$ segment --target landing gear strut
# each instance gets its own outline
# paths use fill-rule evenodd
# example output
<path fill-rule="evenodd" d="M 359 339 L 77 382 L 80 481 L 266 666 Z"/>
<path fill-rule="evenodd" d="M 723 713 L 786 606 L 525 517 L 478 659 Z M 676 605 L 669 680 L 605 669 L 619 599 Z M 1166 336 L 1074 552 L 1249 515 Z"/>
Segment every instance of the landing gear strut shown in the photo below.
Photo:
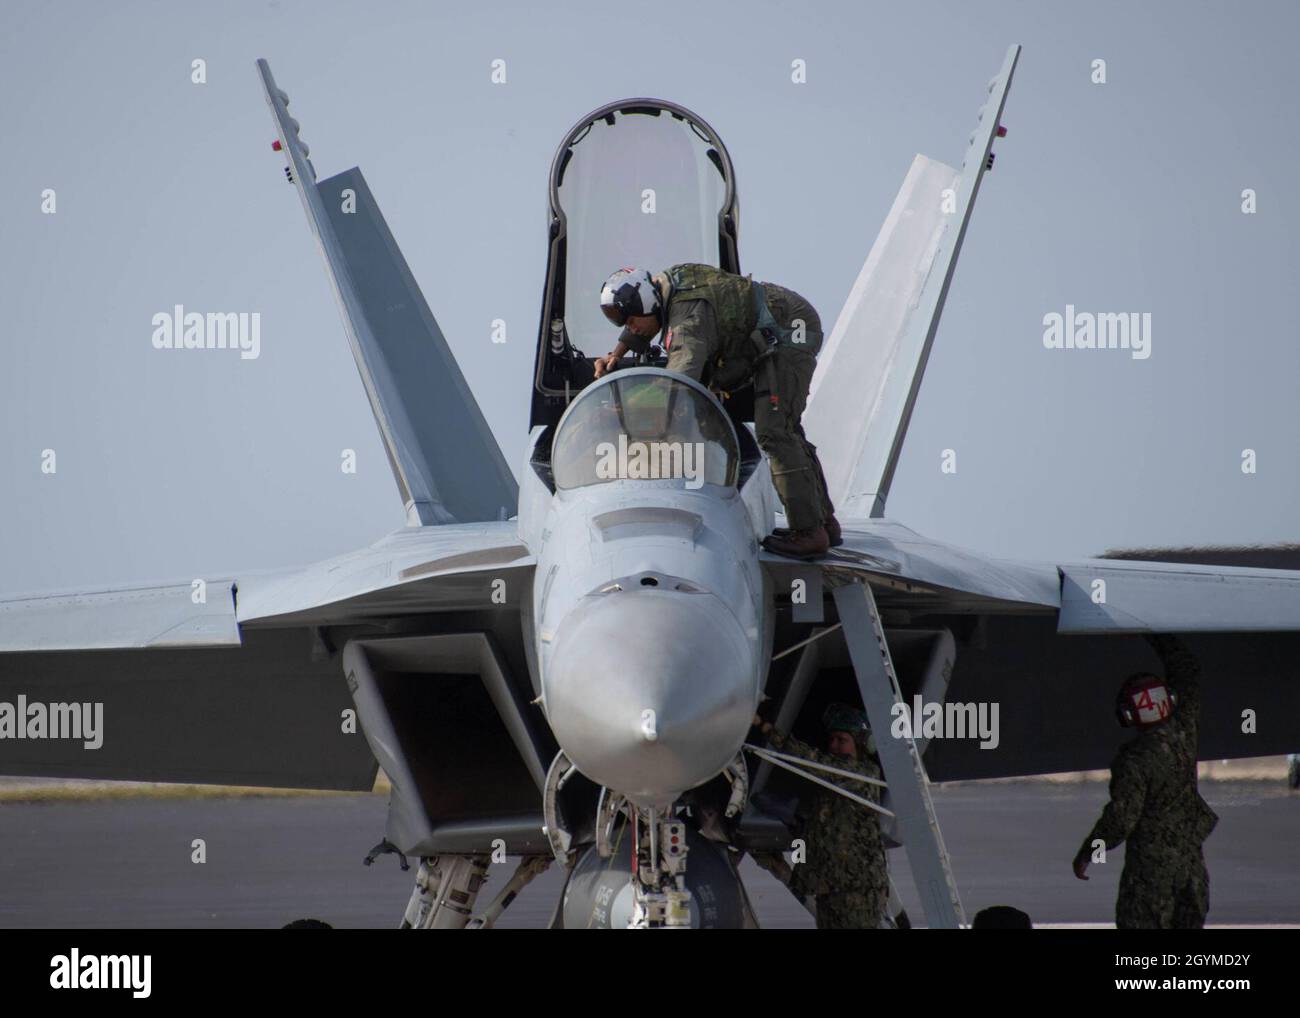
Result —
<path fill-rule="evenodd" d="M 633 910 L 628 929 L 668 928 L 687 929 L 691 927 L 691 894 L 686 885 L 687 844 L 685 823 L 671 815 L 660 817 L 655 809 L 636 809 L 633 815 L 634 847 L 633 870 Z"/>
<path fill-rule="evenodd" d="M 474 903 L 485 880 L 489 859 L 485 856 L 447 856 L 422 858 L 415 885 L 400 927 L 404 929 L 464 929 L 471 918 Z"/>

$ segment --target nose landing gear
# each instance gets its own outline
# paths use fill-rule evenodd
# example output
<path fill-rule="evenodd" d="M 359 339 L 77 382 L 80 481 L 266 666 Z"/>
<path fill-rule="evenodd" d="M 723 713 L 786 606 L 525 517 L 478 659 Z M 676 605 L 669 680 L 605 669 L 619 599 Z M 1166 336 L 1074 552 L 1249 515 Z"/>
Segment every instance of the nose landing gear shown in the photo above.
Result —
<path fill-rule="evenodd" d="M 685 823 L 674 816 L 659 817 L 654 809 L 638 810 L 634 817 L 635 853 L 633 864 L 633 909 L 627 928 L 638 929 L 660 928 L 681 929 L 691 928 L 692 895 L 686 884 L 686 863 L 688 850 Z"/>

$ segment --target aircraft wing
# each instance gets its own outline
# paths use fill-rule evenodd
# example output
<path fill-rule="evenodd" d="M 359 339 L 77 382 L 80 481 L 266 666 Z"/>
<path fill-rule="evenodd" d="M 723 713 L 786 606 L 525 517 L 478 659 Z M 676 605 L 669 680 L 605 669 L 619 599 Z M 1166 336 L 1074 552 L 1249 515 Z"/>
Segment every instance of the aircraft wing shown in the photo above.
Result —
<path fill-rule="evenodd" d="M 844 520 L 845 544 L 811 566 L 770 555 L 763 560 L 777 590 L 789 590 L 792 579 L 816 571 L 827 594 L 834 585 L 859 578 L 872 586 L 894 657 L 904 702 L 921 692 L 926 701 L 997 706 L 997 744 L 981 748 L 980 739 L 930 740 L 923 759 L 934 780 L 1002 777 L 1107 767 L 1126 734 L 1114 721 L 1114 697 L 1123 679 L 1137 671 L 1161 672 L 1161 663 L 1141 633 L 1178 632 L 1201 662 L 1203 695 L 1199 748 L 1202 760 L 1260 756 L 1300 751 L 1300 570 L 1233 566 L 1220 548 L 1205 563 L 1091 559 L 1055 564 L 1005 561 L 955 549 L 882 519 Z M 815 682 L 799 694 L 815 696 L 815 686 L 850 696 L 852 671 L 842 641 L 831 636 L 818 641 Z M 817 626 L 834 623 L 834 599 L 826 596 Z M 791 644 L 811 631 L 812 626 L 787 630 Z M 1243 549 L 1242 561 L 1259 561 L 1260 549 Z"/>
<path fill-rule="evenodd" d="M 881 519 L 844 520 L 844 545 L 829 552 L 825 564 L 869 579 L 882 588 L 882 604 L 899 598 L 914 610 L 925 607 L 933 611 L 1037 614 L 1058 609 L 1060 601 L 1060 578 L 1053 565 L 991 558 L 923 537 L 899 523 Z"/>
<path fill-rule="evenodd" d="M 520 637 L 519 613 L 531 590 L 532 561 L 512 522 L 411 528 L 395 533 L 369 548 L 301 569 L 226 579 L 0 600 L 0 749 L 0 774 L 358 790 L 372 787 L 377 764 L 358 725 L 340 656 L 349 640 L 384 636 L 405 626 L 447 634 L 486 634 L 502 664 L 495 698 L 458 691 L 459 724 L 468 731 L 501 729 L 496 708 L 504 690 L 524 704 L 532 697 Z M 516 755 L 513 771 L 497 776 L 512 789 L 510 807 L 537 799 L 534 783 Z M 76 714 L 77 737 L 50 737 L 69 733 Z"/>
<path fill-rule="evenodd" d="M 0 734 L 0 775 L 362 790 L 373 786 L 377 767 L 363 737 L 343 732 L 343 712 L 352 706 L 338 663 L 312 653 L 310 636 L 302 628 L 247 632 L 238 621 L 236 581 L 208 582 L 204 591 L 184 583 L 0 601 Z M 65 715 L 63 728 L 52 724 L 57 714 Z"/>
<path fill-rule="evenodd" d="M 1058 629 L 1062 634 L 1145 632 L 1273 632 L 1300 631 L 1300 571 L 1185 563 L 1144 562 L 1095 559 L 1061 565 L 1061 606 Z"/>

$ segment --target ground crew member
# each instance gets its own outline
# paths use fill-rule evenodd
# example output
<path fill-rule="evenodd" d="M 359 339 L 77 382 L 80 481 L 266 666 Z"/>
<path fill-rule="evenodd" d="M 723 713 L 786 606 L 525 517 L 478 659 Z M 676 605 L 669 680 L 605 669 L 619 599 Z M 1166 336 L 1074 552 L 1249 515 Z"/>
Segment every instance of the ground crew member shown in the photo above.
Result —
<path fill-rule="evenodd" d="M 628 350 L 642 355 L 661 331 L 669 369 L 727 393 L 753 382 L 755 431 L 758 443 L 767 456 L 774 485 L 785 509 L 788 525 L 763 541 L 769 552 L 812 559 L 843 542 L 815 448 L 807 439 L 800 423 L 823 337 L 819 316 L 809 303 L 791 290 L 726 272 L 707 264 L 677 264 L 655 275 L 636 268 L 623 268 L 612 274 L 601 289 L 601 309 L 612 323 L 625 327 L 611 353 L 595 361 L 596 377 L 615 369 Z"/>
<path fill-rule="evenodd" d="M 1197 748 L 1200 705 L 1199 664 L 1179 638 L 1166 635 L 1147 636 L 1164 664 L 1165 679 L 1142 673 L 1125 680 L 1116 702 L 1120 725 L 1137 727 L 1139 735 L 1119 750 L 1111 766 L 1110 801 L 1073 861 L 1075 875 L 1084 880 L 1096 841 L 1104 842 L 1107 851 L 1128 842 L 1116 905 L 1117 928 L 1202 928 L 1208 908 L 1209 879 L 1201 847 L 1218 820 L 1197 791 Z"/>
<path fill-rule="evenodd" d="M 815 896 L 818 929 L 879 929 L 890 896 L 886 856 L 877 812 L 820 786 L 801 833 L 806 846 L 806 861 L 793 866 L 789 889 L 798 897 Z M 798 757 L 880 780 L 881 770 L 875 759 L 870 730 L 863 712 L 843 704 L 831 704 L 822 721 L 828 733 L 828 752 L 824 752 L 778 730 L 757 716 L 753 721 L 769 739 L 772 747 Z M 880 787 L 817 771 L 817 776 L 877 803 L 880 799 Z"/>

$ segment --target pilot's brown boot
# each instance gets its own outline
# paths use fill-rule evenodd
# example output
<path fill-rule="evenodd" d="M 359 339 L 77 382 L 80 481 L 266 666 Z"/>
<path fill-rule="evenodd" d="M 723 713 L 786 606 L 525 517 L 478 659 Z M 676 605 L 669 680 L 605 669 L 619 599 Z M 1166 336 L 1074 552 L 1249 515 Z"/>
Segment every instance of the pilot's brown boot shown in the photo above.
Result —
<path fill-rule="evenodd" d="M 841 526 L 836 518 L 832 515 L 823 524 L 828 536 L 829 547 L 840 547 L 843 543 Z M 788 528 L 775 528 L 773 532 L 775 536 L 786 537 L 795 532 Z"/>
<path fill-rule="evenodd" d="M 830 545 L 826 527 L 820 526 L 804 530 L 795 530 L 775 531 L 762 542 L 763 548 L 771 553 L 799 559 L 813 559 L 825 554 Z"/>

